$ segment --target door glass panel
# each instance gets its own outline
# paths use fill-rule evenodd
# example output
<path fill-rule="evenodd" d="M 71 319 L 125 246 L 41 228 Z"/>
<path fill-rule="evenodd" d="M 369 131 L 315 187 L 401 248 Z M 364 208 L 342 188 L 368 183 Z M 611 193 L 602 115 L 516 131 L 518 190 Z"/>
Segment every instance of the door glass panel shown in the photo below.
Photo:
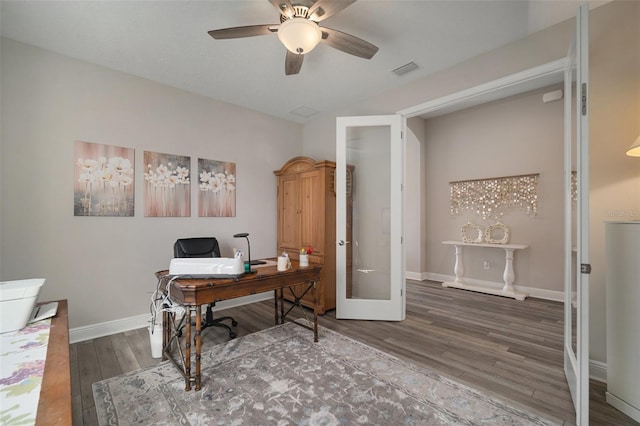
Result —
<path fill-rule="evenodd" d="M 576 107 L 575 103 L 576 79 L 576 68 L 574 47 L 573 46 L 568 57 L 569 62 L 565 71 L 565 97 L 564 101 L 565 151 L 565 169 L 570 172 L 564 174 L 570 181 L 565 183 L 566 193 L 565 208 L 569 211 L 565 218 L 565 238 L 569 240 L 565 244 L 565 250 L 570 250 L 569 264 L 565 264 L 566 272 L 565 280 L 569 280 L 565 285 L 565 349 L 571 352 L 572 360 L 576 359 L 577 346 L 576 342 L 577 318 L 577 242 L 576 238 L 577 234 L 577 147 L 575 127 L 576 123 Z"/>
<path fill-rule="evenodd" d="M 578 271 L 579 263 L 577 257 L 577 212 L 578 170 L 577 147 L 576 135 L 574 131 L 572 135 L 571 146 L 571 241 L 572 253 L 571 276 L 571 321 L 570 325 L 571 345 L 572 351 L 575 357 L 577 353 L 577 291 Z M 571 129 L 575 128 L 576 124 L 575 116 L 577 116 L 575 99 L 576 91 L 575 82 L 577 78 L 575 64 L 572 69 L 572 80 L 571 103 L 572 107 L 571 118 Z"/>
<path fill-rule="evenodd" d="M 347 175 L 351 174 L 351 189 L 347 188 L 347 204 L 351 209 L 351 247 L 347 247 L 347 255 L 351 262 L 347 262 L 347 299 L 390 300 L 390 253 L 390 209 L 391 205 L 390 180 L 390 163 L 391 155 L 389 126 L 376 126 L 374 127 L 348 127 L 346 141 L 346 162 L 348 166 Z"/>
<path fill-rule="evenodd" d="M 381 116 L 338 117 L 336 121 L 336 262 L 336 319 L 347 319 L 401 321 L 405 319 L 404 262 L 402 236 L 403 201 L 402 196 L 404 143 L 402 138 L 403 118 L 398 115 Z"/>

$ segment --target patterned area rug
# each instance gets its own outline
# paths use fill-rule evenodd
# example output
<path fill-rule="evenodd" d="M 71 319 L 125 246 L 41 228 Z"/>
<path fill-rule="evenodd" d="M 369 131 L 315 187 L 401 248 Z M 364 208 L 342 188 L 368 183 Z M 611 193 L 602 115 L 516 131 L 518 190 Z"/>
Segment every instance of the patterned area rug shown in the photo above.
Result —
<path fill-rule="evenodd" d="M 311 331 L 292 323 L 287 323 L 215 346 L 202 355 L 202 390 L 185 392 L 183 378 L 169 361 L 147 368 L 95 383 L 93 391 L 100 425 L 320 425 L 371 424 L 382 425 L 551 425 L 555 423 L 486 396 L 479 392 L 327 329 L 321 327 L 320 342 L 314 344 Z"/>

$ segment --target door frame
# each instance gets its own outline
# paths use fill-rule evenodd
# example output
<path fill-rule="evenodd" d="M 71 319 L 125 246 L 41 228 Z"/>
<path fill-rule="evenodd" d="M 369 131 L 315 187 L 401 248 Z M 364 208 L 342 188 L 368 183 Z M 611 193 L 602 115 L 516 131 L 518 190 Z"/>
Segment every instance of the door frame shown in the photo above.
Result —
<path fill-rule="evenodd" d="M 494 80 L 432 100 L 396 112 L 406 118 L 420 117 L 430 118 L 446 114 L 478 105 L 563 82 L 565 68 L 569 58 L 565 57 Z"/>

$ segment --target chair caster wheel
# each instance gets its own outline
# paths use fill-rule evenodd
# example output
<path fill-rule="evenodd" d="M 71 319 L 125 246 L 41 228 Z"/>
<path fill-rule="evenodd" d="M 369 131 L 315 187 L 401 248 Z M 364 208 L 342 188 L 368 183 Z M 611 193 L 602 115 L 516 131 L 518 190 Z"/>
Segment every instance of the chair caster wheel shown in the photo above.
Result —
<path fill-rule="evenodd" d="M 230 333 L 229 335 L 230 339 L 234 339 L 238 336 L 234 333 Z"/>
<path fill-rule="evenodd" d="M 234 326 L 234 327 L 238 325 L 238 322 L 234 320 L 232 322 L 232 326 Z"/>

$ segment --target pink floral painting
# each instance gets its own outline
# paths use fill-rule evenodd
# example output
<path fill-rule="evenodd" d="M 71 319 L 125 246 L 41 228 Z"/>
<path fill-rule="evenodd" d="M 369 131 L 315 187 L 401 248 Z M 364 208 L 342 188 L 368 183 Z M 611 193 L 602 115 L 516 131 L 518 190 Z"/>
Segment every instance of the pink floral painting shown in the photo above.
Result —
<path fill-rule="evenodd" d="M 236 213 L 236 167 L 235 163 L 212 160 L 198 159 L 199 189 L 199 206 L 198 215 L 201 217 L 235 217 Z"/>
<path fill-rule="evenodd" d="M 134 149 L 123 147 L 80 141 L 76 141 L 75 150 L 74 216 L 134 216 Z"/>
<path fill-rule="evenodd" d="M 144 151 L 144 180 L 145 178 L 143 201 L 145 217 L 187 217 L 191 215 L 190 178 L 190 157 Z"/>

